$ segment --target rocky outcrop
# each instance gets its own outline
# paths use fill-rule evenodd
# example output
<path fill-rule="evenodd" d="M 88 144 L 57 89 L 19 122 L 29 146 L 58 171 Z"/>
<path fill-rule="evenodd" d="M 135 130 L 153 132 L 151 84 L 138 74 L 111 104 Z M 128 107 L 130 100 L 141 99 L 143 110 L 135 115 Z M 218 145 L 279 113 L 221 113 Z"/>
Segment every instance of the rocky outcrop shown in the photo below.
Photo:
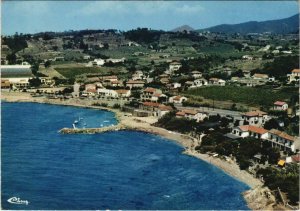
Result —
<path fill-rule="evenodd" d="M 243 193 L 244 197 L 247 202 L 250 209 L 255 210 L 274 210 L 274 208 L 273 208 L 276 203 L 275 197 L 271 192 L 269 188 L 265 187 L 258 187 L 253 189 L 252 189 Z"/>

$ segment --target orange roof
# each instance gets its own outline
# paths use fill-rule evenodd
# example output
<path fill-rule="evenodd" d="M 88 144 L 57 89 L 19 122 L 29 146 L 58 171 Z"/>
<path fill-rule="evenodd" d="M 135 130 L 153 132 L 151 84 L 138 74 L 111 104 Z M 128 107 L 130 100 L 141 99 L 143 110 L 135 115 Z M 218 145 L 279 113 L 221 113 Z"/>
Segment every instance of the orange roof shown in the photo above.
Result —
<path fill-rule="evenodd" d="M 137 80 L 136 81 L 132 80 L 130 80 L 126 82 L 128 83 L 126 84 L 143 84 L 146 82 Z"/>
<path fill-rule="evenodd" d="M 180 100 L 182 96 L 176 96 L 172 99 L 175 100 Z"/>
<path fill-rule="evenodd" d="M 300 162 L 300 154 L 295 155 L 291 156 L 294 161 L 296 162 Z"/>
<path fill-rule="evenodd" d="M 258 111 L 253 111 L 245 113 L 244 112 L 244 116 L 252 117 L 256 116 L 260 116 L 267 115 L 267 113 L 265 112 L 260 111 L 256 110 Z"/>
<path fill-rule="evenodd" d="M 159 105 L 162 105 L 160 103 L 150 102 L 144 102 L 143 104 L 144 106 L 155 107 L 159 107 Z"/>
<path fill-rule="evenodd" d="M 186 114 L 197 115 L 195 114 L 200 113 L 198 111 L 194 110 L 184 110 L 182 111 Z"/>
<path fill-rule="evenodd" d="M 271 129 L 269 132 L 282 138 L 287 140 L 294 141 L 295 139 L 294 137 L 289 135 L 284 132 L 274 129 Z"/>
<path fill-rule="evenodd" d="M 170 111 L 174 109 L 170 106 L 163 105 L 159 105 L 159 109 L 165 111 Z"/>
<path fill-rule="evenodd" d="M 185 113 L 182 111 L 180 111 L 176 113 L 176 116 L 185 116 Z"/>
<path fill-rule="evenodd" d="M 260 134 L 264 134 L 268 132 L 266 129 L 250 125 L 243 125 L 238 127 L 243 131 L 248 131 Z"/>
<path fill-rule="evenodd" d="M 218 78 L 211 78 L 208 80 L 213 81 L 218 81 L 220 79 Z"/>
<path fill-rule="evenodd" d="M 293 68 L 292 73 L 300 73 L 300 69 L 294 69 Z"/>
<path fill-rule="evenodd" d="M 154 88 L 148 87 L 143 91 L 146 92 L 153 93 L 157 90 Z"/>
<path fill-rule="evenodd" d="M 101 78 L 106 79 L 117 79 L 117 76 L 116 75 L 112 75 L 110 76 L 104 76 Z"/>
<path fill-rule="evenodd" d="M 129 90 L 121 89 L 122 90 L 117 90 L 115 91 L 119 94 L 127 94 Z"/>
<path fill-rule="evenodd" d="M 97 92 L 96 89 L 87 89 L 87 93 L 88 92 L 96 93 Z"/>
<path fill-rule="evenodd" d="M 281 101 L 277 101 L 273 104 L 276 105 L 277 105 L 281 106 L 287 103 L 282 101 Z"/>
<path fill-rule="evenodd" d="M 253 77 L 262 78 L 268 78 L 268 75 L 266 74 L 261 74 L 257 73 L 253 75 Z"/>
<path fill-rule="evenodd" d="M 110 83 L 115 84 L 121 84 L 121 82 L 119 81 L 113 81 Z"/>

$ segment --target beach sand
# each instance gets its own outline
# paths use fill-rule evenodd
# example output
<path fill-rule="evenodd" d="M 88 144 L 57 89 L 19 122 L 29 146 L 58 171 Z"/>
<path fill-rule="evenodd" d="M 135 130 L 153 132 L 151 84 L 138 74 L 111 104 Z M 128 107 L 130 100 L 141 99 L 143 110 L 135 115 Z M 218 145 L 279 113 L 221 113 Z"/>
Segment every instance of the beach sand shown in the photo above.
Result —
<path fill-rule="evenodd" d="M 91 100 L 71 99 L 66 100 L 54 99 L 47 99 L 43 97 L 32 97 L 29 93 L 15 92 L 1 92 L 1 100 L 4 100 L 8 102 L 28 102 L 47 103 L 61 105 L 84 107 L 107 110 L 114 112 L 119 122 L 119 124 L 135 130 L 147 132 L 159 135 L 171 140 L 174 140 L 186 149 L 182 153 L 195 157 L 213 165 L 221 169 L 226 173 L 231 176 L 248 185 L 252 189 L 244 195 L 250 209 L 258 209 L 271 210 L 274 203 L 273 199 L 267 199 L 261 192 L 263 184 L 260 180 L 254 177 L 246 171 L 240 169 L 238 165 L 233 161 L 227 161 L 216 157 L 210 156 L 207 154 L 202 154 L 194 150 L 195 146 L 197 146 L 200 140 L 198 140 L 189 136 L 174 132 L 169 131 L 163 128 L 155 127 L 151 125 L 157 121 L 157 117 L 134 117 L 115 109 L 96 106 L 92 106 L 91 104 L 96 101 Z M 253 193 L 257 193 L 256 196 L 253 197 Z M 246 197 L 247 194 L 252 196 L 250 197 Z"/>

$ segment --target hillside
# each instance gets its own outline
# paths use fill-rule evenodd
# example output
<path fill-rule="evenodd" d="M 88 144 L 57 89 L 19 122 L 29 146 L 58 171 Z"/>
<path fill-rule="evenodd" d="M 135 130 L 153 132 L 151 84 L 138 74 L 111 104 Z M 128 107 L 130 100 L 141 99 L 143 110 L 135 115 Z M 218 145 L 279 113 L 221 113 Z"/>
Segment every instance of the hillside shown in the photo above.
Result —
<path fill-rule="evenodd" d="M 188 31 L 192 31 L 196 30 L 188 25 L 184 25 L 179 27 L 178 27 L 170 31 L 173 32 L 181 32 L 185 31 L 190 32 Z"/>
<path fill-rule="evenodd" d="M 198 30 L 196 31 L 208 31 L 212 32 L 231 33 L 238 33 L 242 34 L 255 33 L 260 33 L 269 32 L 279 34 L 284 34 L 296 32 L 298 31 L 299 23 L 299 14 L 294 15 L 288 18 L 276 20 L 264 21 L 261 22 L 253 21 L 237 24 L 224 24 L 204 29 Z"/>

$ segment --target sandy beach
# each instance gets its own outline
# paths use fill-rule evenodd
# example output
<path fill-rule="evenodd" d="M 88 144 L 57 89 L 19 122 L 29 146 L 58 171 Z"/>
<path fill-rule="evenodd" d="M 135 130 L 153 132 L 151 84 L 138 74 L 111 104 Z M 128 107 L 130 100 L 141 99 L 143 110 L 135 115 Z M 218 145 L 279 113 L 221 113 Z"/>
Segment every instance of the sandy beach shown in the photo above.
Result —
<path fill-rule="evenodd" d="M 252 192 L 247 192 L 248 195 L 258 190 L 262 189 L 263 184 L 260 180 L 255 178 L 250 174 L 244 170 L 240 170 L 239 166 L 233 161 L 228 161 L 205 154 L 202 154 L 194 150 L 194 147 L 198 144 L 199 140 L 185 135 L 174 132 L 172 132 L 162 128 L 152 126 L 152 124 L 158 120 L 154 117 L 134 117 L 115 109 L 108 108 L 104 107 L 94 106 L 90 105 L 95 101 L 76 99 L 61 100 L 59 99 L 47 99 L 43 97 L 32 97 L 29 93 L 13 92 L 1 92 L 1 100 L 4 100 L 8 102 L 28 102 L 47 103 L 52 104 L 74 106 L 108 110 L 114 112 L 120 124 L 136 130 L 147 132 L 159 135 L 171 140 L 175 141 L 185 148 L 184 149 L 183 153 L 197 158 L 202 160 L 215 166 L 221 169 L 226 173 L 231 176 L 246 184 L 251 188 Z M 265 197 L 258 191 L 257 197 L 245 197 L 248 204 L 249 208 L 254 209 L 266 209 L 271 210 L 272 208 L 270 200 L 261 200 Z"/>

